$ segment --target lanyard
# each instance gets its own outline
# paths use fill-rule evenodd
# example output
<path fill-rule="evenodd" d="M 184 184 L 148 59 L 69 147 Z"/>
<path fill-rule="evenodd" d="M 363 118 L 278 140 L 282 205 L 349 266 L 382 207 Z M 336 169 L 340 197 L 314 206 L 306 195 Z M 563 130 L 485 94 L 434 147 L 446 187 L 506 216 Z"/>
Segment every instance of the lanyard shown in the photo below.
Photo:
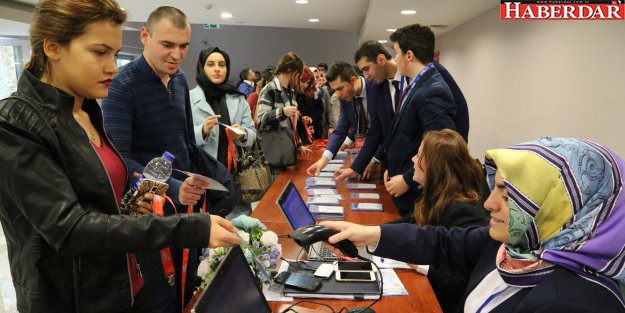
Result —
<path fill-rule="evenodd" d="M 477 313 L 481 313 L 484 308 L 495 298 L 502 292 L 506 289 L 505 288 L 501 290 L 490 295 L 478 309 L 476 312 Z"/>
<path fill-rule="evenodd" d="M 231 173 L 235 173 L 236 175 L 237 169 L 237 156 L 232 137 L 233 135 L 230 129 L 224 127 L 225 131 L 226 131 L 226 135 L 228 142 L 227 164 L 228 171 Z M 232 167 L 234 167 L 234 171 L 233 172 Z"/>
<path fill-rule="evenodd" d="M 175 272 L 170 247 L 161 248 L 160 254 L 164 273 L 169 285 L 174 287 L 175 283 Z M 181 285 L 181 307 L 184 311 L 184 300 L 188 261 L 189 253 L 189 248 L 183 249 Z M 164 216 L 163 206 L 164 207 L 165 198 L 172 205 L 176 214 L 178 213 L 176 206 L 170 197 L 164 195 L 164 199 L 157 195 L 156 194 L 152 203 L 152 209 L 155 215 Z M 203 205 L 201 211 L 202 213 L 206 213 L 206 193 L 205 191 Z M 189 205 L 187 207 L 187 213 L 193 213 L 193 206 Z"/>
<path fill-rule="evenodd" d="M 404 96 L 401 102 L 401 105 L 403 105 L 404 100 L 407 99 L 410 94 L 418 82 L 423 76 L 426 73 L 434 67 L 433 63 L 429 63 L 410 83 L 409 85 L 409 89 Z"/>

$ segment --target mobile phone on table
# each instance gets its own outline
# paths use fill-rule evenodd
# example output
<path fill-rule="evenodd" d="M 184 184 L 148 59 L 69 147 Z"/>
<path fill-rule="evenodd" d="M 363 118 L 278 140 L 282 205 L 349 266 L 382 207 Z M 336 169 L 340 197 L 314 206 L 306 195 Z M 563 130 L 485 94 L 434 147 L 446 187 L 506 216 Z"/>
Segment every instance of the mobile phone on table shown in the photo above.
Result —
<path fill-rule="evenodd" d="M 375 272 L 371 271 L 335 271 L 335 277 L 337 281 L 363 282 L 371 282 L 376 280 Z"/>
<path fill-rule="evenodd" d="M 322 279 L 312 276 L 289 272 L 280 272 L 274 279 L 274 282 L 285 285 L 291 287 L 312 291 L 316 290 L 321 285 Z"/>
<path fill-rule="evenodd" d="M 344 261 L 339 261 L 336 265 L 336 271 L 364 271 L 368 272 L 375 271 L 371 262 L 358 261 L 354 262 Z"/>

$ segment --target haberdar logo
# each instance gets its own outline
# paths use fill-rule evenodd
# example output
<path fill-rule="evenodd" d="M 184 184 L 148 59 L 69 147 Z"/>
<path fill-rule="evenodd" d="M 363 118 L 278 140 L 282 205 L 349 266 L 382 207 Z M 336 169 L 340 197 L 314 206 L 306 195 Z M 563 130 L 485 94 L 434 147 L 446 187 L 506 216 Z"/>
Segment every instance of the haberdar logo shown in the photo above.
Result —
<path fill-rule="evenodd" d="M 500 7 L 500 18 L 503 20 L 625 20 L 625 0 L 542 0 L 528 1 L 524 0 L 510 1 L 506 1 L 502 0 Z"/>

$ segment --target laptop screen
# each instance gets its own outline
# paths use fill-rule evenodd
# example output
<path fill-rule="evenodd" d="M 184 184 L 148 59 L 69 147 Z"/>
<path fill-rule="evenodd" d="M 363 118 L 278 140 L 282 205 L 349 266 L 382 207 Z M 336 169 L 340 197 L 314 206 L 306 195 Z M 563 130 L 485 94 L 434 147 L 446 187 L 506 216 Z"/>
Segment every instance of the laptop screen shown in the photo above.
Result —
<path fill-rule="evenodd" d="M 206 313 L 211 312 L 230 313 L 251 312 L 272 313 L 269 305 L 263 293 L 258 287 L 253 279 L 253 275 L 242 251 L 239 246 L 234 246 L 229 252 L 216 271 L 212 279 L 201 295 L 192 312 L 195 313 Z"/>
<path fill-rule="evenodd" d="M 278 204 L 281 208 L 291 226 L 294 230 L 304 226 L 315 225 L 315 220 L 298 191 L 297 189 L 290 180 L 278 200 Z"/>

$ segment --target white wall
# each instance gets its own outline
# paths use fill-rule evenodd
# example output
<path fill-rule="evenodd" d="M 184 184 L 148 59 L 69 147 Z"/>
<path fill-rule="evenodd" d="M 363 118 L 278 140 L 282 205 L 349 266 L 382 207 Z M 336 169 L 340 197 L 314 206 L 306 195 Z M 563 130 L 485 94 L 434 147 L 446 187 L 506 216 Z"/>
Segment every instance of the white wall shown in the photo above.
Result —
<path fill-rule="evenodd" d="M 440 60 L 449 70 L 457 81 L 468 101 L 471 122 L 469 145 L 474 156 L 482 159 L 485 150 L 530 140 L 543 135 L 584 138 L 604 144 L 621 156 L 625 158 L 625 23 L 621 21 L 500 21 L 498 7 L 451 30 L 437 39 L 437 47 L 440 51 Z"/>

